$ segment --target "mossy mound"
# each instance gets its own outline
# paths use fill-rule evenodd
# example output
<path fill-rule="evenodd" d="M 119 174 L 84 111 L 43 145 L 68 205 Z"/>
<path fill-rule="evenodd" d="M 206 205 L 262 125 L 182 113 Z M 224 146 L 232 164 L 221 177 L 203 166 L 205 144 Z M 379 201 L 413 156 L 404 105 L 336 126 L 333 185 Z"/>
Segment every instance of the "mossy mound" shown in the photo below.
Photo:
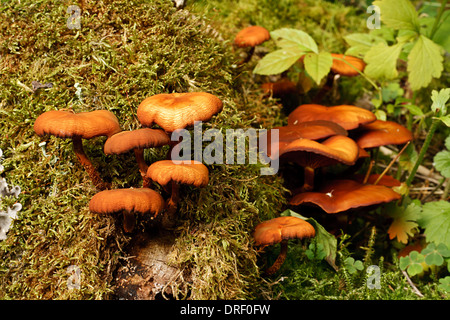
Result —
<path fill-rule="evenodd" d="M 276 105 L 265 106 L 256 90 L 243 93 L 238 71 L 233 69 L 234 57 L 228 44 L 218 39 L 200 19 L 183 10 L 176 11 L 171 1 L 80 1 L 81 29 L 69 28 L 67 9 L 73 2 L 45 0 L 37 3 L 32 1 L 11 1 L 3 4 L 0 14 L 0 82 L 2 89 L 0 93 L 0 147 L 4 155 L 2 176 L 12 185 L 20 185 L 22 192 L 17 200 L 23 207 L 4 241 L 0 242 L 0 299 L 107 299 L 113 296 L 115 271 L 127 254 L 128 246 L 133 236 L 124 234 L 120 224 L 114 217 L 92 215 L 88 209 L 89 200 L 97 192 L 73 153 L 71 141 L 52 137 L 38 138 L 32 129 L 37 116 L 48 110 L 69 109 L 79 112 L 102 109 L 111 111 L 117 116 L 123 131 L 140 127 L 136 117 L 137 106 L 144 98 L 158 93 L 204 91 L 214 94 L 224 102 L 224 110 L 203 127 L 226 128 L 271 127 L 279 118 L 280 108 Z M 260 293 L 257 254 L 252 244 L 251 232 L 255 224 L 280 212 L 285 201 L 281 179 L 276 176 L 260 176 L 260 165 L 211 165 L 209 186 L 201 189 L 183 187 L 176 233 L 174 265 L 189 270 L 191 280 L 185 285 L 191 299 L 236 299 L 258 297 Z M 86 151 L 104 179 L 112 183 L 113 188 L 139 187 L 142 181 L 133 155 L 105 156 L 102 151 L 105 138 L 97 138 L 84 143 Z M 148 163 L 164 158 L 167 149 L 147 149 L 145 156 Z M 75 289 L 67 284 L 72 280 L 69 266 L 76 266 L 80 276 L 80 289 Z M 32 81 L 52 84 L 50 88 L 33 90 Z M 136 232 L 145 232 L 146 224 L 140 222 Z"/>

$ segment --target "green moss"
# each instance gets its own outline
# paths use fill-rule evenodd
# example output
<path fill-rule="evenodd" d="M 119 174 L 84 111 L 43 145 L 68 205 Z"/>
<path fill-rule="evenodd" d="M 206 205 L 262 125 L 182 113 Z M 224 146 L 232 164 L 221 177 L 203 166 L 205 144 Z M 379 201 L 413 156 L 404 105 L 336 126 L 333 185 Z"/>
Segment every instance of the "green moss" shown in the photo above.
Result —
<path fill-rule="evenodd" d="M 68 2 L 42 1 L 37 4 L 31 1 L 12 1 L 4 4 L 0 13 L 1 92 L 0 147 L 5 153 L 4 173 L 9 183 L 20 186 L 23 191 L 18 200 L 23 207 L 6 240 L 0 243 L 0 299 L 107 299 L 113 291 L 113 276 L 120 256 L 125 256 L 130 236 L 125 236 L 113 217 L 92 215 L 88 210 L 89 201 L 96 191 L 73 154 L 71 142 L 52 137 L 38 138 L 33 131 L 34 120 L 45 111 L 59 109 L 72 109 L 76 112 L 104 109 L 112 111 L 118 118 L 124 131 L 139 127 L 136 117 L 137 106 L 146 96 L 166 92 L 206 91 L 216 95 L 224 102 L 224 111 L 204 127 L 234 128 L 259 127 L 256 118 L 266 118 L 261 99 L 254 93 L 246 94 L 247 103 L 239 90 L 241 85 L 232 66 L 233 54 L 227 44 L 213 37 L 201 20 L 185 11 L 176 11 L 169 1 L 83 1 L 81 29 L 70 29 L 66 27 Z M 179 254 L 175 262 L 192 270 L 194 282 L 190 286 L 194 298 L 242 298 L 252 296 L 254 284 L 258 277 L 255 252 L 251 244 L 251 229 L 260 218 L 276 214 L 284 201 L 282 185 L 277 177 L 259 178 L 257 169 L 244 170 L 238 166 L 219 165 L 210 167 L 211 183 L 202 190 L 183 188 L 177 243 Z M 140 186 L 141 181 L 133 155 L 106 156 L 101 152 L 105 137 L 83 142 L 87 152 L 104 179 L 112 182 L 114 187 Z M 69 289 L 66 283 L 70 276 L 67 270 L 72 264 L 81 269 L 81 290 Z M 164 157 L 166 150 L 146 150 L 146 159 L 149 163 Z M 31 81 L 54 84 L 52 88 L 31 92 Z M 245 105 L 250 105 L 262 115 L 247 112 Z M 278 108 L 272 110 L 272 115 L 280 112 Z"/>

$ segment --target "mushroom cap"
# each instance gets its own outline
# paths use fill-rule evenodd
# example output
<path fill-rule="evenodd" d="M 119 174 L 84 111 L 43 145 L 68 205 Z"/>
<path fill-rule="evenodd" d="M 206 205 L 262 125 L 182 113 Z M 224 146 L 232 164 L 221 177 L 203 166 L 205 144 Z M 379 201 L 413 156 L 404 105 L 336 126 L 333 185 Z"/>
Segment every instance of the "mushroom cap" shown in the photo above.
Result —
<path fill-rule="evenodd" d="M 359 146 L 366 149 L 369 148 L 373 148 L 386 145 L 398 145 L 406 143 L 414 138 L 412 134 L 408 129 L 401 125 L 395 122 L 391 121 L 377 120 L 371 123 L 363 125 L 358 129 L 358 136 L 355 140 Z"/>
<path fill-rule="evenodd" d="M 271 82 L 263 83 L 261 87 L 263 90 L 264 94 L 271 94 L 275 97 L 279 97 L 288 94 L 297 92 L 297 88 L 296 83 L 286 78 L 282 79 L 275 82 Z"/>
<path fill-rule="evenodd" d="M 144 214 L 153 213 L 155 217 L 164 209 L 165 205 L 163 197 L 156 191 L 148 188 L 130 188 L 128 189 L 115 189 L 102 191 L 94 195 L 90 201 L 89 206 L 89 210 L 94 213 L 103 214 L 111 214 L 124 211 Z"/>
<path fill-rule="evenodd" d="M 377 185 L 381 185 L 389 187 L 394 187 L 401 186 L 401 182 L 393 177 L 388 175 L 383 175 L 379 181 L 378 181 Z M 371 174 L 367 179 L 367 184 L 373 184 L 379 179 L 380 175 L 381 174 Z M 365 175 L 360 174 L 356 174 L 351 177 L 351 179 L 361 183 L 363 183 L 365 176 Z"/>
<path fill-rule="evenodd" d="M 300 138 L 315 140 L 324 139 L 334 135 L 338 135 L 347 136 L 347 131 L 336 123 L 329 121 L 318 120 L 314 121 L 303 122 L 296 125 L 289 125 L 280 127 L 276 127 L 267 132 L 267 146 L 270 146 L 277 141 L 272 141 L 272 130 L 278 130 L 278 151 L 285 148 L 290 143 Z M 271 148 L 268 147 L 267 153 L 269 157 Z"/>
<path fill-rule="evenodd" d="M 39 115 L 34 124 L 34 130 L 38 136 L 42 136 L 47 134 L 62 138 L 80 137 L 86 139 L 90 139 L 99 136 L 111 136 L 116 133 L 121 131 L 117 117 L 111 112 L 107 110 L 97 110 L 88 112 L 74 113 L 69 111 L 57 110 L 52 110 Z"/>
<path fill-rule="evenodd" d="M 238 32 L 234 40 L 234 44 L 239 47 L 253 47 L 258 45 L 270 39 L 270 35 L 269 31 L 265 28 L 260 26 L 250 26 L 245 28 Z"/>
<path fill-rule="evenodd" d="M 318 206 L 328 213 L 336 213 L 345 211 L 352 209 L 371 206 L 389 202 L 400 199 L 401 195 L 390 188 L 382 185 L 376 185 L 362 184 L 356 181 L 344 179 L 340 180 L 329 181 L 317 191 L 300 193 L 296 195 L 290 200 L 289 204 L 296 206 L 304 204 L 313 204 Z"/>
<path fill-rule="evenodd" d="M 359 146 L 350 138 L 345 136 L 337 135 L 329 138 L 322 142 L 302 138 L 295 140 L 287 145 L 283 148 L 280 148 L 279 156 L 285 160 L 295 162 L 302 166 L 313 168 L 317 168 L 342 163 L 346 165 L 353 165 L 359 157 Z"/>
<path fill-rule="evenodd" d="M 302 122 L 317 120 L 325 120 L 335 122 L 347 130 L 355 129 L 361 125 L 372 122 L 376 120 L 375 114 L 368 110 L 355 106 L 350 105 L 326 106 L 314 104 L 305 104 L 299 106 L 288 115 L 288 125 L 296 125 Z"/>
<path fill-rule="evenodd" d="M 125 153 L 131 150 L 136 149 L 142 149 L 155 147 L 159 147 L 170 143 L 170 139 L 167 133 L 163 130 L 159 129 L 142 128 L 137 130 L 129 131 L 124 131 L 117 133 L 113 135 L 107 139 L 104 145 L 104 154 L 118 154 Z"/>
<path fill-rule="evenodd" d="M 209 181 L 209 172 L 207 167 L 200 162 L 194 160 L 190 161 L 160 160 L 150 165 L 147 171 L 147 176 L 154 181 L 163 186 L 168 184 L 172 181 L 182 184 L 192 185 L 198 187 L 203 187 L 207 185 Z"/>
<path fill-rule="evenodd" d="M 178 129 L 183 129 L 194 124 L 197 121 L 207 121 L 222 110 L 223 104 L 219 98 L 211 94 L 204 92 L 192 92 L 188 93 L 158 94 L 147 98 L 142 101 L 138 107 L 137 112 L 138 119 L 142 125 L 148 127 L 155 123 L 168 132 L 172 132 Z"/>
<path fill-rule="evenodd" d="M 359 75 L 359 71 L 363 72 L 366 65 L 362 59 L 353 56 L 349 56 L 342 54 L 331 53 L 333 60 L 331 70 L 336 73 L 345 76 L 355 76 Z M 346 63 L 338 59 L 343 59 L 350 64 L 358 70 L 356 70 L 350 66 Z"/>
<path fill-rule="evenodd" d="M 263 247 L 277 243 L 279 243 L 283 240 L 297 238 L 299 239 L 315 237 L 315 229 L 311 224 L 301 218 L 290 216 L 284 216 L 265 221 L 257 225 L 254 232 L 254 238 L 256 246 L 263 246 Z"/>

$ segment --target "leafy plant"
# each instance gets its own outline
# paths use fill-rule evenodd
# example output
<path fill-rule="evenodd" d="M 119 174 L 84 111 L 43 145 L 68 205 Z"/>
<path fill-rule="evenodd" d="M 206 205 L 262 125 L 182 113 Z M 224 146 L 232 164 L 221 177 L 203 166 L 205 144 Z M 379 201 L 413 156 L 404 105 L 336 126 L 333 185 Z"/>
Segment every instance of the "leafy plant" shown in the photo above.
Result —
<path fill-rule="evenodd" d="M 287 70 L 303 57 L 304 67 L 309 76 L 318 84 L 330 71 L 333 59 L 330 53 L 325 51 L 319 51 L 318 45 L 310 35 L 303 31 L 289 28 L 282 28 L 269 33 L 279 49 L 269 53 L 260 60 L 253 71 L 254 74 L 269 75 L 280 74 Z"/>
<path fill-rule="evenodd" d="M 317 244 L 317 245 L 313 242 L 309 244 L 308 248 L 305 252 L 306 256 L 311 260 L 314 261 L 314 260 L 319 261 L 323 260 L 326 256 L 327 255 L 323 245 L 322 243 Z"/>
<path fill-rule="evenodd" d="M 446 138 L 445 142 L 445 146 L 447 150 L 443 150 L 437 153 L 434 157 L 434 165 L 437 170 L 446 178 L 450 178 L 450 135 Z"/>
<path fill-rule="evenodd" d="M 446 201 L 434 201 L 426 203 L 422 206 L 422 211 L 420 217 L 417 221 L 422 228 L 424 228 L 424 233 L 428 242 L 441 243 L 445 244 L 448 247 L 450 247 L 450 203 Z"/>
<path fill-rule="evenodd" d="M 351 257 L 347 257 L 344 261 L 344 265 L 347 270 L 350 274 L 353 274 L 364 269 L 364 266 L 361 260 L 356 260 L 355 259 Z"/>
<path fill-rule="evenodd" d="M 367 65 L 364 72 L 368 77 L 378 80 L 389 80 L 397 78 L 399 74 L 397 64 L 399 59 L 406 60 L 408 79 L 411 89 L 415 91 L 428 86 L 433 78 L 440 78 L 442 74 L 445 49 L 442 47 L 447 44 L 440 36 L 440 31 L 448 28 L 450 22 L 448 14 L 444 14 L 446 0 L 442 3 L 437 17 L 425 20 L 419 14 L 409 0 L 379 0 L 372 3 L 380 8 L 380 17 L 385 26 L 373 30 L 369 34 L 360 33 L 350 34 L 344 38 L 351 47 L 347 50 L 346 54 L 358 55 L 364 58 Z"/>
<path fill-rule="evenodd" d="M 412 251 L 408 256 L 400 258 L 400 263 L 399 265 L 401 270 L 406 270 L 409 276 L 414 276 L 423 272 L 424 271 L 423 264 L 426 258 L 417 251 Z"/>

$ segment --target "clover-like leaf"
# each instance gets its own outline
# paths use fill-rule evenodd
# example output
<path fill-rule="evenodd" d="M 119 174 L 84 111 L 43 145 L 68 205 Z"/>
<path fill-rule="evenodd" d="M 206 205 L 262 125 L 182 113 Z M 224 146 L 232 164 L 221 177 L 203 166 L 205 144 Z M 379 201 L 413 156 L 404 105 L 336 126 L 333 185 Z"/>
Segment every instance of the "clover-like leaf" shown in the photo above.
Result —
<path fill-rule="evenodd" d="M 409 255 L 404 257 L 400 257 L 399 265 L 401 270 L 406 270 L 409 276 L 414 276 L 423 272 L 423 267 L 422 263 L 423 263 L 425 259 L 424 256 L 417 251 L 411 251 Z"/>
<path fill-rule="evenodd" d="M 352 274 L 356 273 L 359 269 L 359 271 L 363 270 L 364 267 L 362 262 L 360 260 L 356 260 L 353 258 L 351 257 L 349 257 L 344 260 L 344 264 L 349 273 Z"/>
<path fill-rule="evenodd" d="M 436 247 L 436 243 L 431 243 L 427 245 L 427 247 L 423 250 L 422 250 L 421 254 L 424 255 L 426 264 L 431 266 L 432 265 L 441 266 L 444 262 L 444 258 L 446 257 L 450 257 L 450 251 L 445 244 L 441 243 L 439 243 Z"/>
<path fill-rule="evenodd" d="M 439 279 L 439 283 L 438 288 L 443 291 L 450 293 L 450 276 L 447 276 L 444 278 Z"/>

